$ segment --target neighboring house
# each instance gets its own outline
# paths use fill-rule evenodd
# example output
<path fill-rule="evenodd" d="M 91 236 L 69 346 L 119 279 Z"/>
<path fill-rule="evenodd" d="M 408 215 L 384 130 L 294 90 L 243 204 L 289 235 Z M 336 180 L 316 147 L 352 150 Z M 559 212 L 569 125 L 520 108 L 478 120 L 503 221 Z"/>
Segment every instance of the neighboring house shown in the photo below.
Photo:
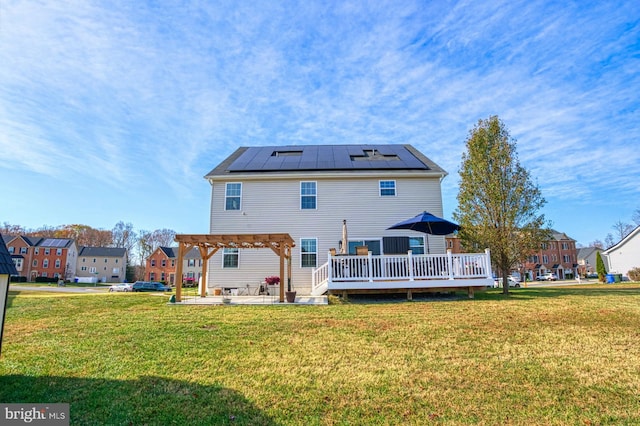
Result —
<path fill-rule="evenodd" d="M 173 247 L 159 247 L 146 259 L 145 272 L 145 279 L 151 281 L 161 281 L 171 285 L 174 283 L 176 268 L 177 249 Z"/>
<path fill-rule="evenodd" d="M 78 249 L 74 239 L 32 237 L 20 236 L 3 236 L 4 241 L 16 267 L 19 276 L 24 277 L 29 281 L 35 281 L 37 277 L 71 279 L 75 276 L 78 254 Z"/>
<path fill-rule="evenodd" d="M 634 268 L 640 267 L 640 226 L 638 226 L 630 233 L 618 243 L 604 251 L 603 254 L 607 260 L 608 268 L 607 273 L 620 274 L 627 276 L 629 271 Z"/>
<path fill-rule="evenodd" d="M 575 276 L 579 267 L 578 256 L 575 241 L 563 233 L 552 230 L 552 238 L 542 243 L 539 250 L 529 256 L 522 264 L 527 275 L 527 280 L 534 280 L 548 272 L 553 272 L 561 279 Z M 447 235 L 446 240 L 447 248 L 452 250 L 453 253 L 464 253 L 465 249 L 462 245 L 459 237 L 455 235 Z M 595 266 L 595 257 L 592 264 Z"/>
<path fill-rule="evenodd" d="M 160 281 L 165 282 L 170 285 L 175 285 L 175 281 L 177 253 L 177 247 L 159 247 L 146 259 L 145 278 L 150 281 Z M 202 273 L 202 262 L 200 254 L 197 248 L 194 248 L 184 255 L 183 264 L 183 281 L 196 284 Z"/>
<path fill-rule="evenodd" d="M 81 281 L 86 278 L 90 278 L 97 282 L 124 282 L 126 277 L 126 268 L 127 250 L 124 248 L 100 247 L 81 247 L 78 257 L 78 264 L 76 270 L 76 277 Z"/>
<path fill-rule="evenodd" d="M 13 262 L 13 260 L 6 247 L 3 238 L 0 238 L 0 352 L 1 354 L 4 321 L 7 305 L 10 277 L 18 273 Z"/>
<path fill-rule="evenodd" d="M 287 233 L 295 240 L 291 261 L 292 284 L 300 294 L 310 294 L 314 270 L 327 262 L 330 249 L 340 252 L 343 220 L 347 220 L 348 242 L 347 252 L 355 254 L 357 246 L 365 246 L 374 256 L 384 254 L 406 254 L 409 249 L 415 254 L 425 253 L 425 235 L 414 231 L 386 230 L 391 226 L 426 210 L 438 216 L 443 216 L 441 181 L 448 173 L 410 145 L 310 145 L 294 146 L 241 147 L 205 176 L 211 185 L 211 203 L 210 234 L 256 234 Z M 270 250 L 258 250 L 239 247 L 220 250 L 211 257 L 208 268 L 208 287 L 256 285 L 264 281 L 265 277 L 279 274 L 278 260 Z M 445 240 L 443 236 L 429 235 L 428 240 L 430 254 L 445 254 Z"/>
<path fill-rule="evenodd" d="M 551 230 L 552 239 L 542 243 L 539 250 L 529 256 L 524 264 L 524 268 L 529 280 L 534 280 L 548 272 L 553 272 L 560 279 L 572 278 L 576 276 L 578 270 L 576 242 L 564 233 L 555 230 Z"/>
<path fill-rule="evenodd" d="M 596 268 L 596 257 L 598 252 L 602 254 L 603 250 L 597 247 L 585 247 L 579 249 L 577 253 L 577 260 L 579 273 L 583 276 L 597 273 Z M 606 262 L 606 258 L 602 257 L 603 261 Z"/>

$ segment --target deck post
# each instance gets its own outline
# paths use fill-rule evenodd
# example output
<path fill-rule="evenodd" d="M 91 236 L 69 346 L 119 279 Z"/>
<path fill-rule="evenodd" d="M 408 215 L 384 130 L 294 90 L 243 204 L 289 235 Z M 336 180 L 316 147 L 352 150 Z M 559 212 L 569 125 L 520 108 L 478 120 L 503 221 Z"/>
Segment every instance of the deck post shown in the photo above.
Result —
<path fill-rule="evenodd" d="M 332 282 L 333 264 L 334 257 L 333 259 L 332 253 L 330 250 L 328 253 L 328 258 L 327 267 L 328 265 L 327 272 L 327 282 L 329 286 Z"/>
<path fill-rule="evenodd" d="M 454 280 L 453 262 L 453 258 L 451 249 L 447 249 L 447 257 L 449 273 L 449 280 Z"/>
<path fill-rule="evenodd" d="M 470 286 L 469 288 L 468 286 L 468 298 L 470 299 L 474 299 L 474 287 Z"/>
<path fill-rule="evenodd" d="M 493 279 L 493 275 L 491 266 L 490 257 L 490 250 L 491 249 L 487 248 L 485 250 L 485 256 L 486 254 L 485 260 L 486 264 L 487 278 L 489 279 Z"/>
<path fill-rule="evenodd" d="M 412 250 L 408 250 L 407 255 L 409 256 L 407 257 L 408 265 L 409 281 L 415 281 L 414 274 L 413 264 L 412 255 Z"/>
<path fill-rule="evenodd" d="M 412 291 L 413 290 L 409 289 L 407 291 L 407 299 L 408 301 L 412 301 Z"/>
<path fill-rule="evenodd" d="M 368 251 L 367 258 L 368 266 L 368 270 L 369 282 L 373 282 L 373 265 L 372 252 L 370 251 Z"/>

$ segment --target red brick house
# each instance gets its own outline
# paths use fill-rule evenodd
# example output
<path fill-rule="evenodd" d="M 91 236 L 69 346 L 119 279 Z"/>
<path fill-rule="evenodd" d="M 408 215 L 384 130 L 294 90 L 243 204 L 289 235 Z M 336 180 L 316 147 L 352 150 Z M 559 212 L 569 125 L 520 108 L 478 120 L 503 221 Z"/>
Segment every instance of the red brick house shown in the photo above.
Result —
<path fill-rule="evenodd" d="M 146 259 L 145 272 L 145 279 L 149 281 L 158 281 L 165 282 L 170 285 L 174 285 L 176 268 L 177 248 L 169 247 L 159 247 Z"/>
<path fill-rule="evenodd" d="M 75 276 L 78 256 L 78 247 L 73 239 L 14 236 L 2 236 L 4 241 L 11 256 L 19 276 L 24 277 L 29 281 L 34 281 L 39 277 L 70 280 Z"/>
<path fill-rule="evenodd" d="M 175 279 L 177 255 L 178 247 L 158 247 L 146 260 L 145 279 L 151 281 L 161 281 L 165 282 L 169 285 L 175 285 Z M 187 281 L 196 284 L 200 278 L 202 273 L 202 260 L 199 252 L 197 248 L 193 248 L 184 256 L 183 263 L 183 282 Z"/>
<path fill-rule="evenodd" d="M 576 276 L 578 268 L 576 242 L 565 234 L 551 229 L 552 239 L 542 243 L 540 248 L 521 263 L 519 272 L 526 272 L 528 281 L 535 280 L 538 276 L 542 276 L 548 272 L 552 272 L 556 274 L 559 279 L 572 278 Z M 452 253 L 464 253 L 465 251 L 461 244 L 460 239 L 454 235 L 450 235 L 446 237 L 446 247 L 452 250 Z"/>

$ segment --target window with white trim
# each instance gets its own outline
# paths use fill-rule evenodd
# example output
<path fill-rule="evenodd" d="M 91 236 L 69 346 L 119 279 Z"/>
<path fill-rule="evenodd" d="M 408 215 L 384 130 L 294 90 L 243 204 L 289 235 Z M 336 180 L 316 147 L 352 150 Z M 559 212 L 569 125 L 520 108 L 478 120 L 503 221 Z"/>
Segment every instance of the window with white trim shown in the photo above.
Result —
<path fill-rule="evenodd" d="M 20 254 L 28 254 L 28 248 L 26 247 L 21 247 L 20 250 Z"/>
<path fill-rule="evenodd" d="M 379 192 L 380 196 L 395 196 L 396 194 L 396 181 L 394 180 L 385 181 L 381 180 L 380 182 L 379 180 Z"/>
<path fill-rule="evenodd" d="M 308 238 L 306 239 L 301 239 L 301 245 L 300 243 L 301 251 L 301 267 L 317 267 L 317 238 Z"/>
<path fill-rule="evenodd" d="M 409 240 L 409 246 L 412 252 L 412 254 L 424 254 L 425 250 L 424 237 L 420 236 L 416 237 L 410 237 Z"/>
<path fill-rule="evenodd" d="M 61 264 L 61 260 L 60 259 L 56 259 L 55 264 L 55 268 L 60 268 Z"/>
<path fill-rule="evenodd" d="M 223 268 L 239 268 L 239 248 L 223 248 Z"/>
<path fill-rule="evenodd" d="M 300 182 L 300 209 L 317 209 L 317 182 Z"/>
<path fill-rule="evenodd" d="M 49 262 L 49 260 L 48 259 L 44 259 L 43 262 L 43 268 L 48 268 Z"/>
<path fill-rule="evenodd" d="M 240 210 L 241 206 L 242 187 L 242 183 L 226 183 L 225 196 L 225 210 L 229 211 L 236 210 Z"/>

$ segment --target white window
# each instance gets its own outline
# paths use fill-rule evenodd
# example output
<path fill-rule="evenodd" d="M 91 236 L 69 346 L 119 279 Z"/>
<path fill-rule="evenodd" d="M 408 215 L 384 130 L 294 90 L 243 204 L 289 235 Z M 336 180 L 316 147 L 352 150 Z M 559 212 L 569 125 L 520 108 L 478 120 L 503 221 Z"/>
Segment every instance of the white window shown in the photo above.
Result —
<path fill-rule="evenodd" d="M 240 210 L 241 206 L 242 187 L 242 183 L 226 183 L 225 198 L 225 210 Z"/>
<path fill-rule="evenodd" d="M 238 268 L 239 262 L 239 253 L 237 248 L 224 248 L 223 251 L 223 268 Z"/>
<path fill-rule="evenodd" d="M 114 275 L 118 275 L 120 272 L 120 268 L 114 267 L 112 270 L 112 274 Z"/>
<path fill-rule="evenodd" d="M 14 254 L 15 252 L 15 247 L 8 247 L 8 251 L 10 254 Z"/>
<path fill-rule="evenodd" d="M 93 274 L 97 273 L 97 271 L 96 267 L 91 267 L 90 269 L 90 273 L 95 273 Z"/>
<path fill-rule="evenodd" d="M 20 250 L 20 254 L 27 254 L 28 252 L 28 251 L 27 247 L 21 247 Z"/>
<path fill-rule="evenodd" d="M 412 254 L 425 254 L 424 237 L 418 236 L 420 237 L 410 237 L 409 240 L 409 246 L 412 251 Z"/>
<path fill-rule="evenodd" d="M 569 255 L 563 255 L 564 264 L 565 263 L 570 263 L 571 261 L 571 259 Z"/>
<path fill-rule="evenodd" d="M 569 248 L 569 244 L 567 242 L 563 242 L 562 245 L 562 249 L 564 250 L 568 250 Z"/>
<path fill-rule="evenodd" d="M 549 261 L 548 255 L 544 255 L 542 256 L 543 262 L 544 263 L 546 264 L 550 262 Z"/>
<path fill-rule="evenodd" d="M 87 267 L 86 266 L 82 266 L 81 269 L 81 271 L 86 271 L 87 269 Z"/>
<path fill-rule="evenodd" d="M 301 245 L 300 243 L 301 251 L 301 267 L 317 267 L 317 239 L 313 238 L 308 239 L 301 239 Z"/>
<path fill-rule="evenodd" d="M 61 264 L 61 263 L 60 259 L 56 259 L 55 264 L 55 268 L 60 268 Z"/>
<path fill-rule="evenodd" d="M 59 247 L 56 251 L 56 255 L 61 256 L 62 254 L 62 249 L 60 248 Z"/>
<path fill-rule="evenodd" d="M 43 262 L 43 268 L 48 268 L 49 261 L 48 259 L 44 259 Z"/>
<path fill-rule="evenodd" d="M 13 261 L 15 266 L 18 271 L 21 271 L 22 269 L 23 263 L 23 259 L 21 258 L 13 258 Z"/>
<path fill-rule="evenodd" d="M 300 182 L 300 187 L 301 209 L 317 209 L 317 186 L 316 182 Z"/>
<path fill-rule="evenodd" d="M 396 181 L 392 180 L 388 181 L 381 181 L 383 180 L 379 181 L 379 190 L 380 196 L 395 196 L 396 194 Z"/>
<path fill-rule="evenodd" d="M 39 248 L 35 248 L 34 250 L 34 254 L 38 255 L 39 253 Z"/>
<path fill-rule="evenodd" d="M 50 250 L 49 248 L 45 248 L 44 253 L 45 255 L 49 255 L 50 254 Z"/>
<path fill-rule="evenodd" d="M 188 259 L 187 264 L 188 267 L 195 267 L 195 259 Z"/>

